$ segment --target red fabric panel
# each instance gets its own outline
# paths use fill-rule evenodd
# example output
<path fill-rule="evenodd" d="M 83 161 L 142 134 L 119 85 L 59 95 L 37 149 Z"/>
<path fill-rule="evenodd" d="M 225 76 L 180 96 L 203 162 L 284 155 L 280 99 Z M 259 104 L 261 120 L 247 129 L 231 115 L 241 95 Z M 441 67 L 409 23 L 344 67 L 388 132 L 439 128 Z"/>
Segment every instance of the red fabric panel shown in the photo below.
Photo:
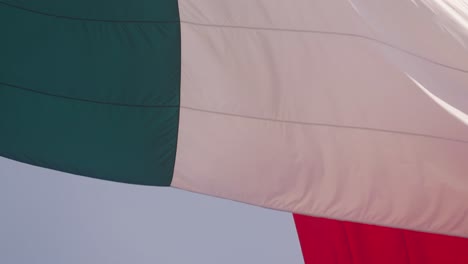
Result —
<path fill-rule="evenodd" d="M 323 264 L 321 263 L 351 264 L 351 251 L 344 226 L 341 222 L 335 221 L 331 221 L 321 218 L 311 218 L 299 215 L 294 215 L 295 221 L 304 258 L 307 264 L 312 263 Z"/>
<path fill-rule="evenodd" d="M 340 221 L 294 214 L 294 217 L 304 258 L 306 264 L 406 264 L 468 264 L 468 239 L 420 232 Z"/>
<path fill-rule="evenodd" d="M 409 256 L 412 263 L 439 264 L 439 263 L 468 264 L 468 239 L 464 238 L 430 234 L 419 232 L 404 231 L 405 236 L 408 246 L 411 250 L 409 252 Z"/>

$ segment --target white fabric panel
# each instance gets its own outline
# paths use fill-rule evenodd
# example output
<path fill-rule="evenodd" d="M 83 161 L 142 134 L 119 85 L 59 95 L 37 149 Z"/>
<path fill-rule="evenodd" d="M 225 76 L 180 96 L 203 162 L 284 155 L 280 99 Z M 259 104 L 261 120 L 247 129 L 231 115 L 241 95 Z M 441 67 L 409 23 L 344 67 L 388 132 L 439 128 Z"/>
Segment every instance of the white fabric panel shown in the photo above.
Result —
<path fill-rule="evenodd" d="M 230 264 L 247 263 L 298 264 L 303 262 L 300 246 L 292 215 L 288 213 L 279 212 L 177 190 L 172 188 L 163 188 L 123 184 L 77 176 L 28 165 L 6 159 L 0 157 L 0 263 L 17 264 L 37 263 L 60 264 L 67 263 L 71 264 L 94 263 L 106 264 L 151 263 L 176 264 L 199 263 L 213 264 L 226 263 Z"/>
<path fill-rule="evenodd" d="M 437 20 L 442 14 L 430 16 L 430 9 L 407 1 L 379 1 L 379 6 L 368 1 L 251 0 L 179 0 L 182 25 L 182 61 L 181 114 L 175 173 L 171 186 L 271 208 L 324 217 L 468 237 L 468 105 L 468 78 L 464 68 L 466 53 L 459 40 L 447 31 L 441 30 Z M 391 17 L 396 18 L 394 11 L 402 8 L 401 18 L 411 25 L 407 27 L 392 26 Z M 424 42 L 411 34 L 424 27 Z"/>
<path fill-rule="evenodd" d="M 468 71 L 468 54 L 466 50 L 468 42 L 468 2 L 465 0 L 396 0 L 392 1 L 386 0 L 349 0 L 364 21 L 377 38 L 434 61 Z"/>
<path fill-rule="evenodd" d="M 196 23 L 212 25 L 240 26 L 249 27 L 272 28 L 303 30 L 314 30 L 332 32 L 343 32 L 354 34 L 368 35 L 372 33 L 366 28 L 364 23 L 356 13 L 353 6 L 343 1 L 319 1 L 297 0 L 290 1 L 278 0 L 223 0 L 219 1 L 213 0 L 179 0 L 180 16 L 182 21 L 186 23 Z M 333 17 L 338 18 L 330 21 Z"/>

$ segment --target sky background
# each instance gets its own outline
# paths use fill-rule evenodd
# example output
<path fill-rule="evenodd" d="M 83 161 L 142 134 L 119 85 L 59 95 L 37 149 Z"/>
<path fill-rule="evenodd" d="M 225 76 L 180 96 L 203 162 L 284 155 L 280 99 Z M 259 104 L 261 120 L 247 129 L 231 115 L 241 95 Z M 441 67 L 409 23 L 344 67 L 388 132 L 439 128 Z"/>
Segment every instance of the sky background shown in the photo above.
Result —
<path fill-rule="evenodd" d="M 140 186 L 110 182 L 67 174 L 24 164 L 6 159 L 0 157 L 0 263 L 11 264 L 64 264 L 93 264 L 147 263 L 170 264 L 238 264 L 242 263 L 289 264 L 303 263 L 300 247 L 291 214 L 266 209 L 170 188 Z"/>

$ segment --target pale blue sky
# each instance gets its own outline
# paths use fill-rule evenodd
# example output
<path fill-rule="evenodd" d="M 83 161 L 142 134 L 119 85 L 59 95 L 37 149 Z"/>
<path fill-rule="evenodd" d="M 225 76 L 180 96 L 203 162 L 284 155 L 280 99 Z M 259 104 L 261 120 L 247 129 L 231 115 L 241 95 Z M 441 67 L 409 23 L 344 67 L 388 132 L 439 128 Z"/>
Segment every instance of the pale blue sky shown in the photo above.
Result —
<path fill-rule="evenodd" d="M 298 264 L 303 263 L 300 247 L 291 214 L 256 207 L 169 188 L 147 187 L 109 182 L 65 174 L 0 158 L 0 263 L 11 264 L 93 264 L 147 263 L 158 264 L 247 264 L 251 263 L 280 264 Z"/>

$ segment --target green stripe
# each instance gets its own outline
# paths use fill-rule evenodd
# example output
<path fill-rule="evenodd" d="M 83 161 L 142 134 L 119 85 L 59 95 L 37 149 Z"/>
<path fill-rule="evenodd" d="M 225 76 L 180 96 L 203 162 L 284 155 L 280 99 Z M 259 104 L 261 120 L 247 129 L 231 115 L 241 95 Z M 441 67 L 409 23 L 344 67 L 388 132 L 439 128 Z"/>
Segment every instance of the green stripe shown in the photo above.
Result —
<path fill-rule="evenodd" d="M 0 2 L 8 5 L 20 7 L 23 9 L 27 9 L 42 13 L 65 17 L 71 17 L 79 19 L 98 20 L 129 21 L 179 21 L 178 5 L 176 0 L 98 0 L 39 0 L 1 0 Z"/>
<path fill-rule="evenodd" d="M 102 1 L 78 0 L 59 1 L 51 0 L 42 1 L 22 0 L 0 4 L 0 59 L 0 155 L 35 165 L 96 178 L 129 183 L 151 185 L 170 185 L 175 160 L 180 94 L 180 28 L 176 0 Z"/>

